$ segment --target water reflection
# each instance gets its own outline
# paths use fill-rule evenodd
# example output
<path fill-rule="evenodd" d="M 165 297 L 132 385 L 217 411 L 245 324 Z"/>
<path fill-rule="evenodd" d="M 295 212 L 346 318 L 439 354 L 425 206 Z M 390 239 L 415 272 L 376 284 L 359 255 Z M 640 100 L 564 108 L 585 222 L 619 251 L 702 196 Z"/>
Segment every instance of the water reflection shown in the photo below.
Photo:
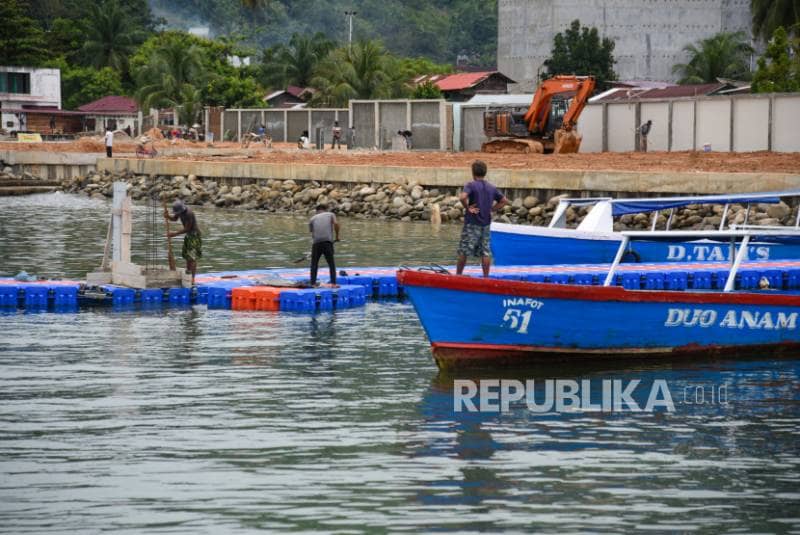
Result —
<path fill-rule="evenodd" d="M 438 374 L 419 323 L 409 304 L 390 301 L 318 315 L 242 312 L 195 307 L 136 310 L 93 309 L 71 314 L 0 312 L 0 526 L 13 533 L 76 532 L 186 533 L 248 531 L 513 531 L 517 532 L 742 531 L 787 532 L 800 529 L 800 454 L 796 443 L 800 416 L 800 362 L 797 358 L 695 361 L 550 364 L 525 370 Z M 78 277 L 99 262 L 108 208 L 106 202 L 56 195 L 0 200 L 0 272 L 7 274 L 23 269 L 56 276 Z M 454 411 L 453 379 L 562 379 L 667 381 L 676 399 L 675 413 L 534 413 L 520 400 L 503 413 Z M 286 264 L 307 250 L 306 219 L 235 211 L 201 210 L 201 225 L 209 229 L 204 270 L 244 269 Z M 458 227 L 345 221 L 345 243 L 337 251 L 343 266 L 451 260 Z M 685 389 L 728 384 L 729 405 L 677 403 Z"/>

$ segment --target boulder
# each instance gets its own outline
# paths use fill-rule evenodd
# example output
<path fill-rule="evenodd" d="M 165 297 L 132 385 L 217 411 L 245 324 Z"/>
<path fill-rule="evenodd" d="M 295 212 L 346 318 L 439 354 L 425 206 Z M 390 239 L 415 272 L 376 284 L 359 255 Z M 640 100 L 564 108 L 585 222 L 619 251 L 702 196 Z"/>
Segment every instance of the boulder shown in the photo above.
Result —
<path fill-rule="evenodd" d="M 522 202 L 522 204 L 525 208 L 530 209 L 536 206 L 539 202 L 537 198 L 532 196 L 527 196 Z"/>
<path fill-rule="evenodd" d="M 413 207 L 407 204 L 405 204 L 399 207 L 397 212 L 400 217 L 404 217 L 405 216 L 410 212 L 412 211 Z"/>
<path fill-rule="evenodd" d="M 769 218 L 773 218 L 779 220 L 783 219 L 791 214 L 791 208 L 782 201 L 777 204 L 767 205 L 766 212 Z"/>

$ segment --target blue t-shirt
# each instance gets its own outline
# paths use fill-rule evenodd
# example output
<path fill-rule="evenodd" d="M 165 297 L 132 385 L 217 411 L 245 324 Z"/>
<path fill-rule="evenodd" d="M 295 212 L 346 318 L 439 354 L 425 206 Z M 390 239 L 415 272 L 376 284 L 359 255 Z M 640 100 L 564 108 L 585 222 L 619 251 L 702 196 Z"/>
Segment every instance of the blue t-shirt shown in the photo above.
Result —
<path fill-rule="evenodd" d="M 491 224 L 491 219 L 492 207 L 495 201 L 500 201 L 503 197 L 502 193 L 492 184 L 484 180 L 473 180 L 464 185 L 464 191 L 468 196 L 468 202 L 469 206 L 476 205 L 479 209 L 479 214 L 471 214 L 468 209 L 465 214 L 465 223 L 475 225 L 486 226 Z"/>

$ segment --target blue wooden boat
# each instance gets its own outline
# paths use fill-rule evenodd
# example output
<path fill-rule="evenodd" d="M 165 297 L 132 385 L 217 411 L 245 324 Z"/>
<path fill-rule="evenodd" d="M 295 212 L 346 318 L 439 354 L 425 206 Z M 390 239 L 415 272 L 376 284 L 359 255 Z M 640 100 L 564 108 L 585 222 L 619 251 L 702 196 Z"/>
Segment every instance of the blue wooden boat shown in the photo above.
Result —
<path fill-rule="evenodd" d="M 800 190 L 731 195 L 627 199 L 595 198 L 569 198 L 560 200 L 548 227 L 491 223 L 491 245 L 495 264 L 500 265 L 595 263 L 608 263 L 612 261 L 622 239 L 622 233 L 613 231 L 613 218 L 629 214 L 652 213 L 652 227 L 653 231 L 661 211 L 670 210 L 665 227 L 669 231 L 675 209 L 696 204 L 724 205 L 719 230 L 726 229 L 730 204 L 747 204 L 745 222 L 737 228 L 748 228 L 750 205 L 755 203 L 776 204 L 783 198 L 800 196 Z M 729 249 L 711 234 L 702 239 L 688 242 L 668 242 L 640 240 L 627 251 L 624 260 L 630 262 L 696 262 L 729 260 Z M 748 259 L 757 260 L 800 258 L 800 244 L 753 243 L 749 244 Z M 565 228 L 568 207 L 588 207 L 592 208 L 576 229 Z M 800 213 L 794 227 L 800 226 Z"/>
<path fill-rule="evenodd" d="M 757 351 L 777 352 L 800 349 L 798 318 L 800 314 L 800 291 L 784 291 L 786 267 L 800 268 L 800 262 L 757 262 L 763 273 L 761 285 L 770 289 L 737 291 L 737 276 L 747 268 L 745 253 L 749 242 L 764 239 L 777 240 L 777 231 L 743 231 L 722 231 L 725 238 L 740 242 L 737 255 L 720 282 L 722 290 L 632 290 L 618 285 L 617 269 L 630 239 L 689 239 L 702 233 L 682 232 L 670 233 L 626 232 L 601 286 L 589 286 L 488 279 L 420 271 L 400 271 L 398 280 L 411 300 L 430 341 L 437 364 L 443 368 L 477 365 L 524 364 L 547 358 L 566 360 L 581 357 L 668 356 L 698 354 L 750 354 Z M 664 264 L 664 273 L 670 273 L 670 264 Z"/>

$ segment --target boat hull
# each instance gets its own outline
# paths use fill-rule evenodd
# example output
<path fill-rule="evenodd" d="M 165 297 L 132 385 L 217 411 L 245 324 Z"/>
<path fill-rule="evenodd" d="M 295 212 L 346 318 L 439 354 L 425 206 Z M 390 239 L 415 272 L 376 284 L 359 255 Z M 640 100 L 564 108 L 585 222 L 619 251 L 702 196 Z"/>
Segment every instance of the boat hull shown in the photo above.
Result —
<path fill-rule="evenodd" d="M 697 354 L 740 354 L 764 351 L 783 351 L 800 349 L 800 296 L 771 293 L 750 293 L 631 291 L 618 287 L 595 287 L 532 283 L 402 271 L 399 279 L 417 312 L 431 344 L 438 365 L 444 368 L 481 365 L 519 365 L 541 360 L 569 360 L 583 358 L 658 357 Z"/>
<path fill-rule="evenodd" d="M 491 245 L 494 262 L 498 265 L 537 265 L 603 263 L 612 263 L 623 236 L 618 233 L 606 233 L 516 225 L 494 223 L 491 230 Z M 724 261 L 730 259 L 731 248 L 729 244 L 721 241 L 703 240 L 699 241 L 669 242 L 641 241 L 632 244 L 630 253 L 622 260 L 628 262 L 687 262 Z M 800 255 L 800 245 L 768 243 L 755 243 L 748 247 L 748 261 L 797 259 Z"/>

